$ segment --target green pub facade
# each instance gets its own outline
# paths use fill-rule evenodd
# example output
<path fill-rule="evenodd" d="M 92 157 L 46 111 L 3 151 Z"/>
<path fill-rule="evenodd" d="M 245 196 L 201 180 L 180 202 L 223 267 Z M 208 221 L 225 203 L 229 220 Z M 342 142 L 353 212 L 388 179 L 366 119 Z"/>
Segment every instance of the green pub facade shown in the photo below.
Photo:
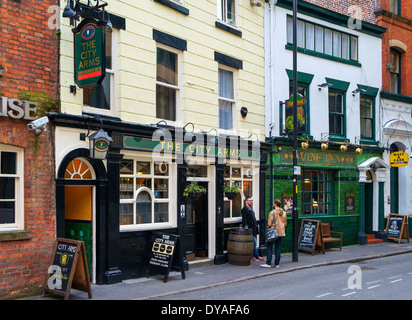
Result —
<path fill-rule="evenodd" d="M 381 159 L 382 149 L 374 146 L 364 147 L 362 154 L 357 154 L 356 149 L 350 146 L 343 152 L 340 148 L 344 144 L 329 142 L 328 149 L 322 150 L 320 142 L 300 139 L 297 153 L 298 165 L 301 169 L 297 195 L 298 199 L 299 227 L 302 219 L 313 219 L 330 223 L 332 230 L 343 232 L 343 245 L 365 244 L 365 234 L 372 234 L 377 220 L 379 230 L 383 230 L 383 189 L 383 183 L 376 172 L 388 170 Z M 272 140 L 273 144 L 268 160 L 269 166 L 267 174 L 267 208 L 271 208 L 274 199 L 280 199 L 288 216 L 288 223 L 284 245 L 282 249 L 287 252 L 292 250 L 292 242 L 293 170 L 293 153 L 292 140 L 284 137 L 277 137 Z M 301 141 L 309 141 L 309 148 L 305 149 L 301 148 Z"/>

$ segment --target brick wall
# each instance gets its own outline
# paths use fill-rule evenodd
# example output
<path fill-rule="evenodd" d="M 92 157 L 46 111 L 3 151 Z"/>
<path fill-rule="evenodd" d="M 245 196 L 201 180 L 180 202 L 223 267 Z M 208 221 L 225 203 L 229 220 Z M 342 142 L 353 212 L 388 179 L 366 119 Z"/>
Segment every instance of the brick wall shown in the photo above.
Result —
<path fill-rule="evenodd" d="M 44 283 L 54 241 L 56 237 L 55 216 L 55 201 L 53 128 L 48 124 L 48 131 L 38 136 L 27 129 L 28 120 L 0 117 L 0 145 L 11 145 L 24 149 L 24 230 L 16 232 L 0 231 L 0 299 L 8 299 L 30 294 L 39 293 Z M 47 11 L 51 5 L 56 5 L 58 1 L 12 0 L 0 0 L 0 72 L 0 96 L 39 101 L 38 112 L 47 103 L 58 101 L 58 51 L 57 30 L 48 28 L 48 21 L 52 14 Z"/>
<path fill-rule="evenodd" d="M 383 45 L 382 52 L 382 68 L 383 76 L 382 90 L 390 92 L 390 73 L 387 67 L 388 63 L 390 63 L 390 47 L 389 40 L 398 40 L 402 42 L 407 46 L 408 50 L 401 55 L 401 94 L 403 95 L 412 96 L 412 82 L 409 75 L 412 74 L 412 1 L 402 1 L 401 13 L 401 17 L 392 15 L 387 11 L 380 12 L 377 17 L 378 24 L 388 29 L 384 34 L 382 41 Z M 385 11 L 389 9 L 389 0 L 383 0 L 382 7 Z"/>

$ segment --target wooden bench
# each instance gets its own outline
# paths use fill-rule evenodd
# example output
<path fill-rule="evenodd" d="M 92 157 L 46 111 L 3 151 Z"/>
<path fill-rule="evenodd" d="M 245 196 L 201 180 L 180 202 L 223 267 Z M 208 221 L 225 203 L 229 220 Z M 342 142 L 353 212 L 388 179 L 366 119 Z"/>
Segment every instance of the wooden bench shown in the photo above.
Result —
<path fill-rule="evenodd" d="M 321 232 L 323 243 L 330 243 L 330 247 L 333 248 L 339 248 L 341 252 L 342 248 L 342 239 L 343 233 L 341 232 L 335 231 L 331 231 L 330 228 L 330 224 L 328 223 L 321 223 Z M 337 243 L 335 242 L 339 242 L 339 245 L 334 246 L 333 243 Z"/>

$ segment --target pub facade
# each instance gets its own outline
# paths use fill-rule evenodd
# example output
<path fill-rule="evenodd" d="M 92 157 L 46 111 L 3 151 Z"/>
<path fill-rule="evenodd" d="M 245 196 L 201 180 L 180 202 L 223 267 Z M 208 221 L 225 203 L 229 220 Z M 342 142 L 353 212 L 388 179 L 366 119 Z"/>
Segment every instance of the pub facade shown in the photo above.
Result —
<path fill-rule="evenodd" d="M 49 113 L 50 120 L 55 125 L 56 167 L 56 220 L 58 236 L 85 241 L 92 282 L 99 284 L 112 283 L 145 275 L 154 238 L 160 232 L 178 235 L 186 267 L 194 260 L 205 259 L 217 264 L 226 263 L 226 241 L 231 228 L 240 226 L 243 201 L 246 196 L 252 196 L 257 200 L 254 205 L 257 221 L 265 222 L 265 172 L 269 145 L 264 141 L 263 22 L 264 8 L 238 1 L 227 11 L 225 2 L 198 4 L 191 1 L 175 1 L 169 0 L 129 3 L 110 1 L 103 14 L 82 16 L 76 26 L 67 19 L 62 19 L 61 64 L 61 112 Z M 74 80 L 96 73 L 83 70 L 101 59 L 79 64 L 74 49 L 73 35 L 81 35 L 74 39 L 90 41 L 92 33 L 82 32 L 89 18 L 104 20 L 108 27 L 105 31 L 105 77 L 99 85 L 82 87 Z M 186 196 L 185 187 L 195 182 L 206 190 L 197 200 Z M 224 195 L 224 186 L 239 185 L 240 191 L 232 201 Z M 102 131 L 109 139 L 104 143 L 91 141 Z M 91 154 L 98 149 L 107 152 L 100 160 Z M 93 44 L 84 44 L 85 49 L 94 50 Z M 195 33 L 188 31 L 187 25 L 192 25 Z M 252 25 L 245 21 L 255 21 Z"/>

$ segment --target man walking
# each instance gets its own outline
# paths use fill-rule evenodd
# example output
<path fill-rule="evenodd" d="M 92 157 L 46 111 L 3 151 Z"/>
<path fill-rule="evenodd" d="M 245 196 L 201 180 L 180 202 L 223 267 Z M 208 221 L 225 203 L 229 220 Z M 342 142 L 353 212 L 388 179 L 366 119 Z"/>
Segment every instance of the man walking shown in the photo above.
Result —
<path fill-rule="evenodd" d="M 242 224 L 245 229 L 249 228 L 252 230 L 254 242 L 254 250 L 252 256 L 252 260 L 255 261 L 263 261 L 264 259 L 265 258 L 259 256 L 257 249 L 257 240 L 258 228 L 256 220 L 255 213 L 252 208 L 253 202 L 253 198 L 249 196 L 245 198 L 245 205 L 242 209 L 241 211 L 242 217 Z"/>

